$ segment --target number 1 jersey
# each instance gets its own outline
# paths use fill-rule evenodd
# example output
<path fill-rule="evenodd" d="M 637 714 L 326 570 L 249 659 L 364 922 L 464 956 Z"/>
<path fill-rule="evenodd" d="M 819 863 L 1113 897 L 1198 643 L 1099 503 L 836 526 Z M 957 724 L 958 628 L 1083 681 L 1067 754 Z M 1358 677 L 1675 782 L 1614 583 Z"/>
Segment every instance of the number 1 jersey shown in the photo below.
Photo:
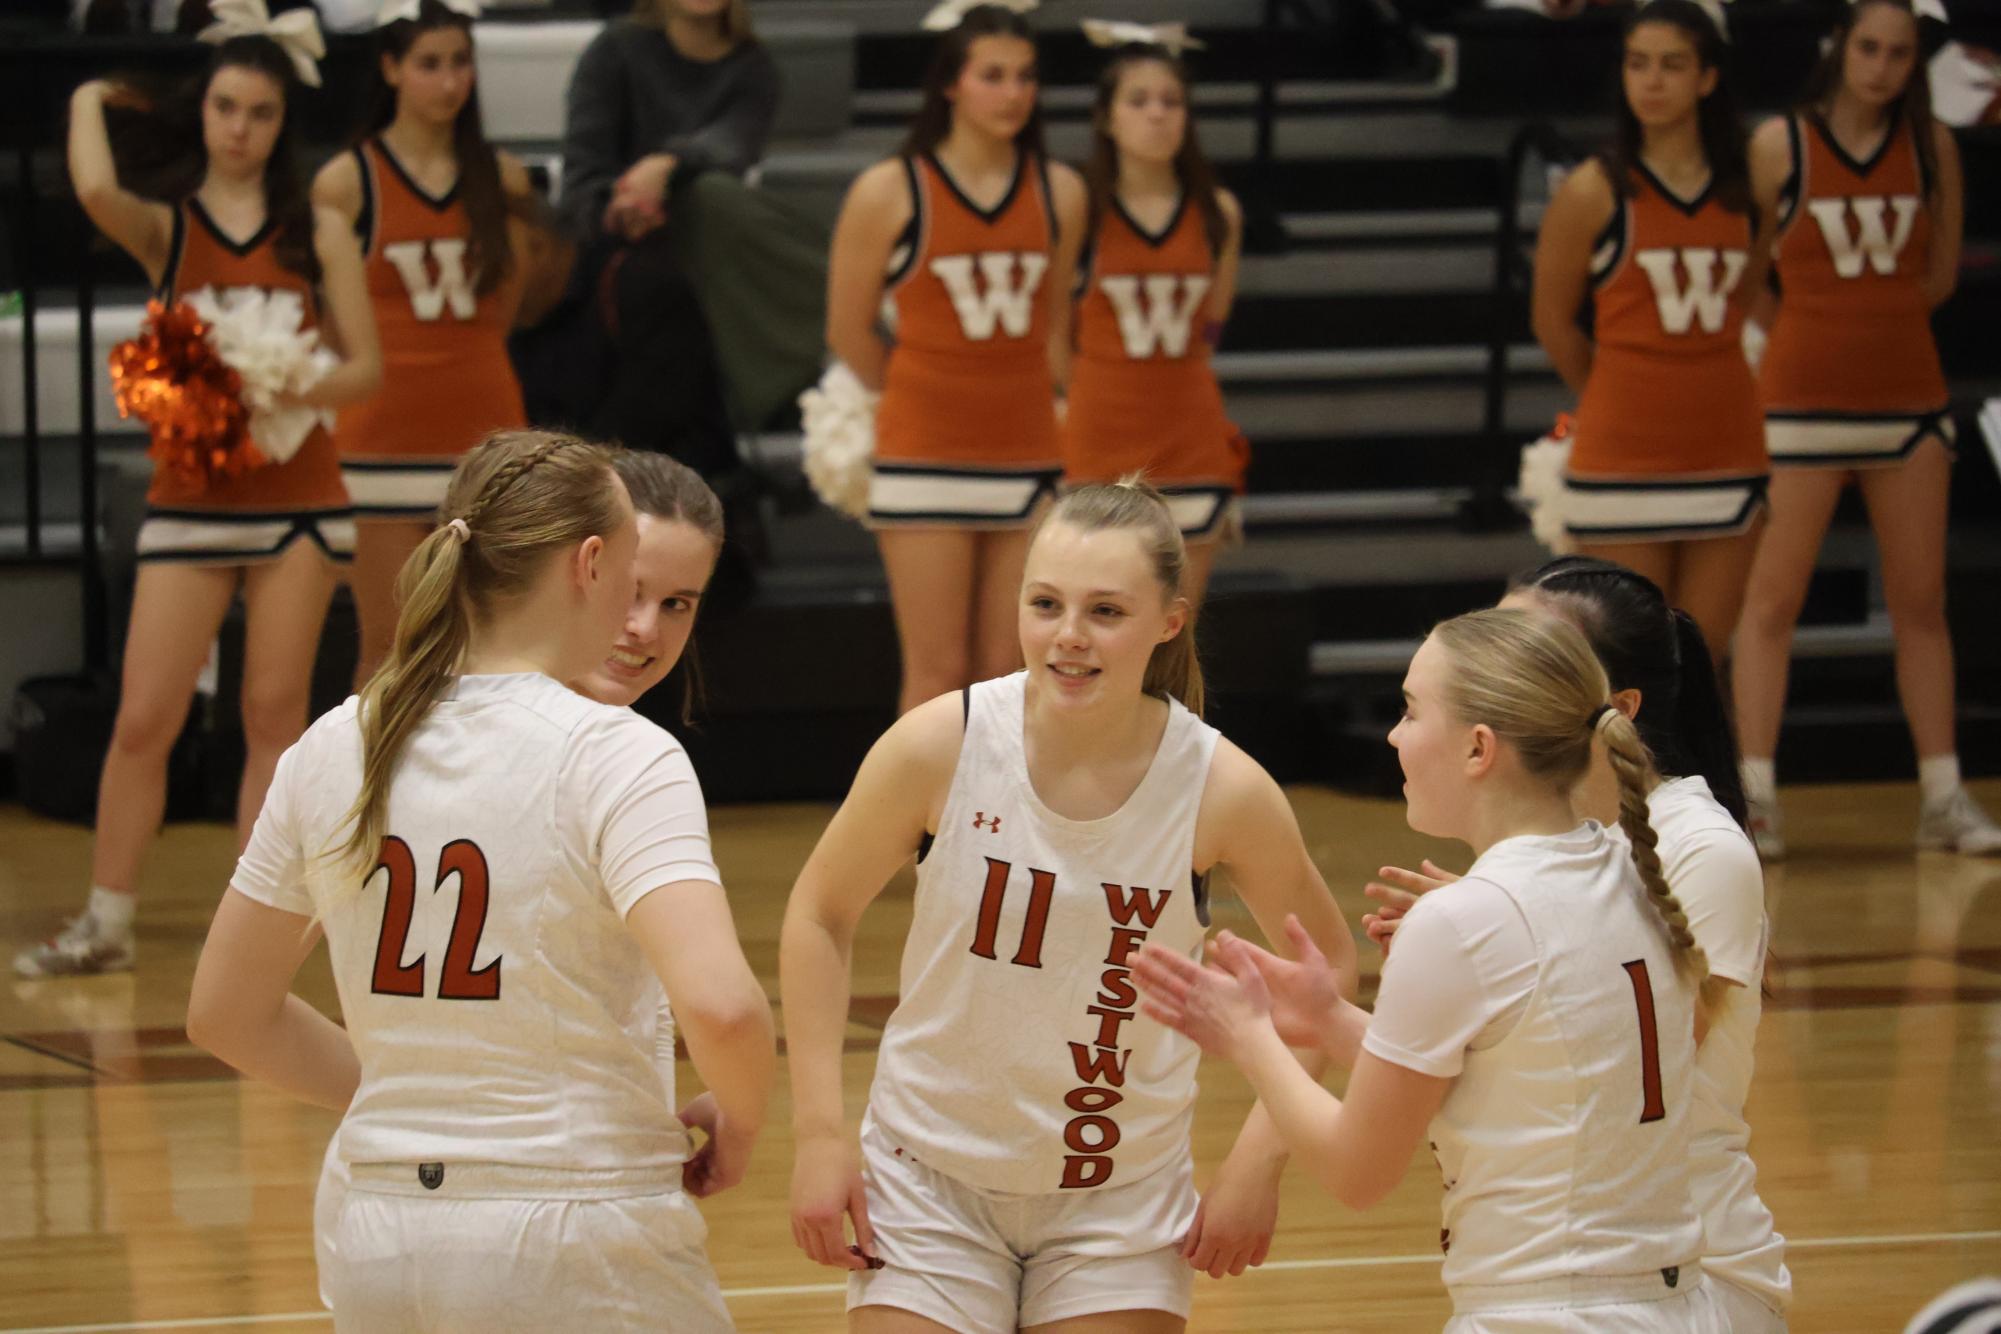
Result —
<path fill-rule="evenodd" d="M 266 802 L 230 883 L 249 898 L 323 923 L 344 1018 L 361 1064 L 361 1083 L 341 1129 L 341 1155 L 349 1162 L 492 1162 L 539 1168 L 660 1177 L 686 1158 L 689 1141 L 675 1117 L 671 1060 L 655 1062 L 656 1048 L 673 1043 L 659 983 L 623 918 L 648 893 L 685 881 L 717 882 L 699 783 L 674 738 L 630 711 L 591 702 L 544 675 L 458 677 L 410 738 L 395 768 L 382 844 L 365 879 L 322 854 L 345 839 L 344 817 L 360 786 L 361 742 L 355 698 L 319 719 L 281 759 Z"/>
<path fill-rule="evenodd" d="M 1044 807 L 1030 782 L 1023 749 L 1026 672 L 970 686 L 963 746 L 935 839 L 919 861 L 914 917 L 901 964 L 901 996 L 883 1037 L 868 1108 L 871 1122 L 922 1164 L 975 1188 L 1017 1195 L 1132 1183 L 1188 1154 L 1199 1051 L 1193 1043 L 1141 1014 L 1130 961 L 1145 940 L 1193 955 L 1205 934 L 1192 883 L 1193 835 L 1218 733 L 1174 700 L 1150 768 L 1119 811 L 1096 821 L 1070 820 Z"/>

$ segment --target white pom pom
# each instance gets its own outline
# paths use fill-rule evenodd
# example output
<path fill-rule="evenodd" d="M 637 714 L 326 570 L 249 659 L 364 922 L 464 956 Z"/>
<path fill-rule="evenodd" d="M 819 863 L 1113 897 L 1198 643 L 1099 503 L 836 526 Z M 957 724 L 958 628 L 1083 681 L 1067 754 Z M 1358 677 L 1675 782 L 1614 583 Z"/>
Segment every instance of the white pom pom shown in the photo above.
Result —
<path fill-rule="evenodd" d="M 817 387 L 807 389 L 799 397 L 803 428 L 803 468 L 817 495 L 830 506 L 857 519 L 866 516 L 874 445 L 875 410 L 881 394 L 868 390 L 848 366 L 838 361 L 829 365 Z"/>
<path fill-rule="evenodd" d="M 1569 554 L 1576 548 L 1563 519 L 1564 479 L 1572 443 L 1568 430 L 1560 424 L 1552 433 L 1525 447 L 1522 452 L 1517 494 L 1529 514 L 1533 533 L 1540 542 L 1557 555 Z"/>
<path fill-rule="evenodd" d="M 304 305 L 298 293 L 245 286 L 216 290 L 205 286 L 187 297 L 188 304 L 210 325 L 209 339 L 223 361 L 239 374 L 242 381 L 241 400 L 250 413 L 249 433 L 260 451 L 273 463 L 284 463 L 293 457 L 316 425 L 333 426 L 333 413 L 298 402 L 297 398 L 339 363 L 337 357 L 320 345 L 317 330 L 303 329 Z"/>

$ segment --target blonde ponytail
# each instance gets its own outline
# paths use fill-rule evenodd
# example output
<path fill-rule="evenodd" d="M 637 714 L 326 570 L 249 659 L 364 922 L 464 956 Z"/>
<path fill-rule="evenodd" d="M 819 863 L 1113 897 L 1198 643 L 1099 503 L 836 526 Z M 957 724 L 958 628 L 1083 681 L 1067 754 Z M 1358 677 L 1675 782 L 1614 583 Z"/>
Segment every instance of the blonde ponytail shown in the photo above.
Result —
<path fill-rule="evenodd" d="M 1707 958 L 1690 930 L 1685 912 L 1664 877 L 1646 801 L 1657 777 L 1652 756 L 1632 721 L 1610 704 L 1610 685 L 1602 664 L 1581 631 L 1566 619 L 1518 609 L 1493 608 L 1465 614 L 1437 625 L 1432 636 L 1453 659 L 1444 694 L 1453 714 L 1468 723 L 1483 723 L 1515 750 L 1526 772 L 1560 791 L 1572 790 L 1588 768 L 1593 740 L 1603 740 L 1620 787 L 1620 823 L 1629 841 L 1632 859 L 1674 952 L 1678 970 L 1700 982 L 1707 974 Z"/>
<path fill-rule="evenodd" d="M 1135 533 L 1168 602 L 1180 597 L 1186 563 L 1186 549 L 1181 532 L 1163 496 L 1137 472 L 1112 483 L 1083 485 L 1065 493 L 1045 516 L 1044 524 L 1062 521 L 1082 531 L 1129 530 Z M 1177 699 L 1199 717 L 1205 709 L 1204 679 L 1194 641 L 1194 621 L 1192 613 L 1179 633 L 1152 650 L 1141 689 L 1154 696 Z"/>
<path fill-rule="evenodd" d="M 1595 734 L 1604 744 L 1620 791 L 1620 826 L 1627 836 L 1633 860 L 1652 905 L 1665 927 L 1680 971 L 1699 982 L 1709 975 L 1706 954 L 1693 935 L 1685 911 L 1665 877 L 1658 854 L 1657 837 L 1649 818 L 1648 795 L 1658 779 L 1652 760 L 1632 720 L 1617 709 L 1606 705 L 1596 721 Z"/>
<path fill-rule="evenodd" d="M 467 453 L 454 474 L 440 512 L 444 522 L 420 543 L 395 580 L 400 612 L 390 654 L 361 691 L 362 783 L 345 821 L 351 833 L 335 854 L 358 874 L 366 874 L 382 843 L 390 784 L 405 747 L 447 685 L 459 673 L 477 621 L 508 596 L 524 592 L 556 550 L 614 531 L 632 518 L 608 450 L 562 433 L 517 430 L 496 432 Z"/>

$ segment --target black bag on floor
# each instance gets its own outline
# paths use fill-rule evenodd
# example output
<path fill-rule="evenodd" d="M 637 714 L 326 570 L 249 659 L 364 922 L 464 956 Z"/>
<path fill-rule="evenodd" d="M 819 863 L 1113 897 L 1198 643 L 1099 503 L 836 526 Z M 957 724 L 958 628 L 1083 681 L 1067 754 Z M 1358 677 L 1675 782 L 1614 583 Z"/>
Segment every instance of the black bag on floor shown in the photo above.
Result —
<path fill-rule="evenodd" d="M 94 823 L 100 772 L 110 743 L 118 705 L 117 683 L 109 673 L 79 673 L 31 678 L 20 683 L 12 702 L 11 722 L 15 735 L 15 778 L 18 797 L 30 811 L 49 818 L 87 825 Z M 203 776 L 208 764 L 208 700 L 197 694 L 186 723 L 169 757 L 167 819 L 199 818 L 214 815 Z"/>

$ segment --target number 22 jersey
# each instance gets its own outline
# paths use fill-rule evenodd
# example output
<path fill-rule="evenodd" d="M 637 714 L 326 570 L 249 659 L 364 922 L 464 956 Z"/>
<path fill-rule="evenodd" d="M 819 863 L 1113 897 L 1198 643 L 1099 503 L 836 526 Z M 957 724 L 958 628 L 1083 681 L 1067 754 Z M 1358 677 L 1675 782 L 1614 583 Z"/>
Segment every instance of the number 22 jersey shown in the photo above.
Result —
<path fill-rule="evenodd" d="M 1218 734 L 1175 700 L 1147 774 L 1117 812 L 1092 822 L 1066 819 L 1042 804 L 1028 776 L 1023 739 L 1026 677 L 1024 672 L 970 686 L 963 746 L 934 840 L 919 861 L 914 917 L 902 958 L 900 999 L 884 1033 L 869 1102 L 869 1121 L 920 1163 L 970 1186 L 999 1193 L 1037 1194 L 1131 1183 L 1188 1155 L 1199 1049 L 1140 1012 L 1129 966 L 1145 940 L 1192 956 L 1205 934 L 1191 881 L 1195 826 Z"/>
<path fill-rule="evenodd" d="M 318 917 L 325 928 L 344 1019 L 361 1064 L 361 1082 L 341 1128 L 341 1155 L 349 1162 L 476 1162 L 670 1179 L 690 1147 L 676 1116 L 671 1064 L 654 1061 L 664 1019 L 660 984 L 623 919 L 643 896 L 684 881 L 718 882 L 699 786 L 684 751 L 670 735 L 628 710 L 592 702 L 537 673 L 459 677 L 410 738 L 394 772 L 381 851 L 365 881 L 318 854 L 345 838 L 344 817 L 360 786 L 361 742 L 355 698 L 323 716 L 281 759 L 266 802 L 230 883 L 241 894 L 284 911 Z"/>

